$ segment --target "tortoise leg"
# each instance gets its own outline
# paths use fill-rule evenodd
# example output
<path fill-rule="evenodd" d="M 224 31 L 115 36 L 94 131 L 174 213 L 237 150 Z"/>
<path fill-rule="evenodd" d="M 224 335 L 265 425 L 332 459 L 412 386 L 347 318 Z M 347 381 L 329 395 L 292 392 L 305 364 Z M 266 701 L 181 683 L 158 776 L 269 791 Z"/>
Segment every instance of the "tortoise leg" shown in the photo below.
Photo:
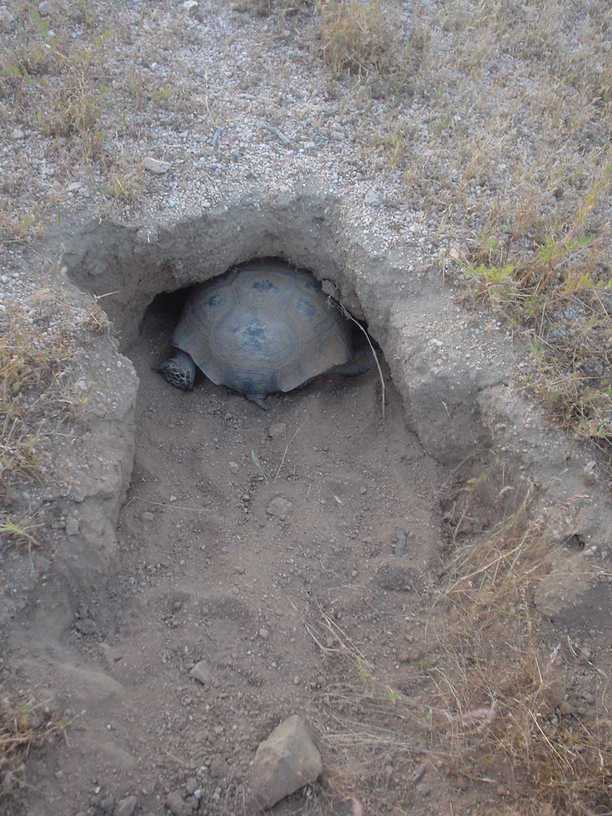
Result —
<path fill-rule="evenodd" d="M 338 365 L 330 369 L 330 373 L 348 377 L 357 376 L 369 372 L 375 365 L 374 358 L 369 348 L 364 348 L 354 354 L 352 358 L 347 363 Z"/>
<path fill-rule="evenodd" d="M 268 410 L 268 406 L 265 402 L 265 397 L 260 394 L 254 393 L 246 393 L 245 396 L 248 400 L 254 403 L 263 410 L 266 411 Z"/>
<path fill-rule="evenodd" d="M 194 386 L 196 371 L 196 367 L 193 361 L 189 355 L 181 351 L 177 351 L 175 355 L 161 364 L 158 370 L 167 382 L 171 385 L 183 391 L 191 391 Z"/>

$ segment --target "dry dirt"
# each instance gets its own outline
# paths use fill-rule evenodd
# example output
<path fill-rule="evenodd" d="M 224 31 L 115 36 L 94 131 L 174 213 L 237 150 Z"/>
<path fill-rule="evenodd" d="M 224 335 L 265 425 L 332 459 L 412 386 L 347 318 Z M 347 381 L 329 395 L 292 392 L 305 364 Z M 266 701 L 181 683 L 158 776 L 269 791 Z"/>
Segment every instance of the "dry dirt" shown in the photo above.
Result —
<path fill-rule="evenodd" d="M 166 790 L 182 787 L 194 775 L 203 794 L 205 813 L 240 812 L 240 792 L 256 747 L 281 717 L 312 709 L 312 698 L 332 681 L 321 649 L 340 649 L 341 642 L 325 624 L 326 614 L 340 627 L 348 626 L 352 642 L 385 673 L 399 669 L 400 630 L 418 614 L 441 546 L 436 497 L 438 468 L 405 427 L 400 399 L 391 389 L 385 424 L 381 420 L 380 388 L 376 371 L 358 378 L 323 377 L 296 393 L 272 399 L 269 411 L 261 411 L 237 395 L 203 381 L 188 396 L 168 386 L 154 370 L 169 339 L 176 313 L 162 308 L 158 299 L 147 315 L 141 340 L 129 351 L 141 381 L 138 398 L 135 464 L 131 487 L 119 521 L 119 556 L 115 575 L 81 599 L 76 621 L 64 644 L 76 652 L 73 665 L 49 661 L 49 680 L 76 715 L 67 745 L 52 760 L 58 775 L 41 768 L 33 775 L 28 814 L 85 812 L 89 804 L 107 795 L 138 794 L 145 812 L 162 813 Z M 336 812 L 329 802 L 297 798 L 278 812 Z M 191 668 L 204 659 L 210 676 L 204 686 L 188 674 Z M 406 530 L 405 552 L 393 553 L 395 528 Z M 375 793 L 371 812 L 387 813 L 383 788 Z"/>
<path fill-rule="evenodd" d="M 539 738 L 610 723 L 608 679 L 612 666 L 609 474 L 602 451 L 564 434 L 524 391 L 534 380 L 529 335 L 502 320 L 499 245 L 514 259 L 561 247 L 559 266 L 576 271 L 561 299 L 578 334 L 595 318 L 585 303 L 609 272 L 605 255 L 606 190 L 606 4 L 475 3 L 465 0 L 384 5 L 411 46 L 401 74 L 332 73 L 322 51 L 318 15 L 309 5 L 259 17 L 259 3 L 204 0 L 191 9 L 176 1 L 49 0 L 39 4 L 0 0 L 0 97 L 0 332 L 14 309 L 33 332 L 36 366 L 22 391 L 0 393 L 3 447 L 16 416 L 36 438 L 37 479 L 10 479 L 0 520 L 25 523 L 34 540 L 0 531 L 0 692 L 23 704 L 33 696 L 62 718 L 66 737 L 29 756 L 24 786 L 15 797 L 0 786 L 1 816 L 123 816 L 124 796 L 137 796 L 139 816 L 166 816 L 165 797 L 176 790 L 186 812 L 244 816 L 245 783 L 255 748 L 284 716 L 301 712 L 315 730 L 323 752 L 325 779 L 277 806 L 277 813 L 347 814 L 346 797 L 356 796 L 368 816 L 557 816 L 571 811 L 530 773 Z M 341 301 L 367 323 L 386 356 L 387 417 L 382 422 L 380 383 L 375 370 L 355 380 L 326 376 L 287 396 L 272 397 L 268 413 L 203 380 L 188 396 L 168 387 L 152 368 L 162 359 L 181 301 L 161 297 L 142 315 L 154 296 L 219 274 L 236 262 L 267 255 L 284 256 L 328 281 Z M 528 487 L 533 490 L 537 558 L 511 561 L 503 548 L 480 560 Z M 483 284 L 491 310 L 464 309 L 453 279 L 477 247 L 485 256 Z M 589 771 L 596 787 L 570 813 L 610 813 L 612 761 L 608 744 Z M 545 675 L 528 689 L 503 683 L 536 640 L 536 674 L 551 662 L 569 681 L 559 688 Z M 524 701 L 535 731 L 506 751 L 512 718 Z M 492 722 L 471 719 L 498 701 L 502 715 Z M 511 598 L 495 594 L 498 574 L 512 585 Z M 189 674 L 203 660 L 203 684 Z M 475 744 L 477 763 L 463 761 Z"/>

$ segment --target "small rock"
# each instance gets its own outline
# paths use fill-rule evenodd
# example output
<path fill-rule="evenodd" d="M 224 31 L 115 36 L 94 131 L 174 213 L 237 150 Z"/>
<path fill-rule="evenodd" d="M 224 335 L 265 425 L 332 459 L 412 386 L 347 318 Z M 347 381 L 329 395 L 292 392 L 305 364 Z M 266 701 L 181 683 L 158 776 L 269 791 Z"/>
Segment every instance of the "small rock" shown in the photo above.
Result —
<path fill-rule="evenodd" d="M 291 501 L 282 496 L 275 496 L 269 503 L 266 509 L 267 514 L 285 521 L 293 505 Z"/>
<path fill-rule="evenodd" d="M 26 135 L 24 131 L 23 130 L 19 128 L 14 128 L 11 134 L 12 138 L 20 140 L 20 139 L 24 139 Z"/>
<path fill-rule="evenodd" d="M 593 460 L 588 462 L 584 468 L 583 472 L 585 481 L 589 485 L 593 485 L 597 480 L 597 463 Z"/>
<path fill-rule="evenodd" d="M 239 472 L 240 468 L 239 464 L 233 461 L 229 461 L 229 468 L 231 472 L 235 473 Z"/>
<path fill-rule="evenodd" d="M 72 516 L 69 516 L 66 521 L 66 533 L 70 536 L 75 536 L 79 534 L 80 528 L 79 520 Z"/>
<path fill-rule="evenodd" d="M 369 206 L 377 208 L 382 206 L 384 203 L 384 198 L 381 192 L 375 190 L 371 190 L 366 194 L 365 199 L 365 203 Z"/>
<path fill-rule="evenodd" d="M 165 174 L 169 171 L 171 167 L 170 163 L 150 157 L 144 159 L 143 165 L 146 170 L 154 174 L 159 175 Z"/>
<path fill-rule="evenodd" d="M 189 673 L 191 677 L 195 679 L 203 685 L 210 685 L 212 678 L 212 673 L 209 665 L 206 660 L 201 660 L 193 667 Z"/>
<path fill-rule="evenodd" d="M 408 552 L 408 532 L 403 528 L 397 527 L 394 532 L 392 542 L 392 547 L 394 554 L 398 557 L 404 557 Z"/>
<path fill-rule="evenodd" d="M 153 521 L 155 517 L 153 513 L 150 511 L 144 511 L 141 516 L 143 521 L 148 522 Z"/>
<path fill-rule="evenodd" d="M 49 7 L 49 3 L 45 0 L 41 0 L 43 1 L 38 4 L 38 11 L 40 15 L 44 17 L 49 15 L 50 10 Z"/>
<path fill-rule="evenodd" d="M 380 566 L 374 577 L 374 582 L 383 589 L 394 591 L 414 591 L 417 584 L 417 577 L 415 572 L 410 567 L 396 564 L 387 563 Z"/>
<path fill-rule="evenodd" d="M 271 439 L 275 439 L 284 436 L 286 432 L 286 423 L 282 422 L 271 424 L 268 430 L 268 435 Z"/>
<path fill-rule="evenodd" d="M 198 7 L 199 3 L 195 0 L 185 0 L 181 5 L 185 11 L 190 12 L 194 11 Z"/>
<path fill-rule="evenodd" d="M 269 631 L 265 628 L 261 628 L 258 633 L 259 637 L 265 640 L 269 639 Z"/>
<path fill-rule="evenodd" d="M 128 796 L 119 802 L 115 810 L 114 816 L 133 816 L 136 810 L 138 804 L 138 800 L 136 796 Z"/>
<path fill-rule="evenodd" d="M 94 807 L 95 813 L 101 816 L 111 816 L 113 813 L 115 805 L 115 799 L 111 796 L 105 796 L 100 798 L 95 802 Z"/>
<path fill-rule="evenodd" d="M 193 796 L 198 788 L 198 783 L 195 777 L 189 777 L 185 782 L 185 787 L 184 785 L 186 796 Z"/>
<path fill-rule="evenodd" d="M 97 634 L 98 630 L 96 623 L 90 618 L 83 618 L 76 621 L 74 625 L 76 630 L 80 633 L 84 635 L 92 635 Z"/>
<path fill-rule="evenodd" d="M 67 188 L 68 192 L 74 193 L 78 192 L 82 189 L 82 185 L 78 182 L 74 182 L 70 184 L 69 184 Z"/>
<path fill-rule="evenodd" d="M 251 786 L 254 804 L 261 808 L 269 808 L 307 784 L 314 782 L 322 772 L 322 764 L 320 754 L 303 720 L 298 715 L 293 715 L 280 724 L 258 748 L 253 762 Z"/>

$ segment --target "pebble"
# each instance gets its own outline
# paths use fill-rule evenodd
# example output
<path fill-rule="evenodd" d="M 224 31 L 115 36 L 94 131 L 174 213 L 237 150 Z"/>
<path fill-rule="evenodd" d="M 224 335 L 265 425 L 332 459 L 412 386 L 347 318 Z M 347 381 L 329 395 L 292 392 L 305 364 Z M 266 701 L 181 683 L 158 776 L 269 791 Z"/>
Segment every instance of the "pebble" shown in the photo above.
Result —
<path fill-rule="evenodd" d="M 198 7 L 199 3 L 195 0 L 185 0 L 181 5 L 184 10 L 188 12 L 194 11 Z"/>
<path fill-rule="evenodd" d="M 269 503 L 266 509 L 267 514 L 280 519 L 285 520 L 293 506 L 293 503 L 289 500 L 282 496 L 275 496 Z"/>
<path fill-rule="evenodd" d="M 72 516 L 69 516 L 66 521 L 66 531 L 67 535 L 71 536 L 75 536 L 79 534 L 80 528 L 79 520 Z"/>
<path fill-rule="evenodd" d="M 384 203 L 384 196 L 380 191 L 372 190 L 366 194 L 365 199 L 365 203 L 369 206 L 377 208 L 382 206 Z"/>
<path fill-rule="evenodd" d="M 375 583 L 383 589 L 391 591 L 405 592 L 414 591 L 416 582 L 416 573 L 408 566 L 386 563 L 379 567 L 374 577 Z"/>
<path fill-rule="evenodd" d="M 392 548 L 396 557 L 404 557 L 408 552 L 408 532 L 403 528 L 397 527 L 393 533 Z"/>
<path fill-rule="evenodd" d="M 113 813 L 115 806 L 115 799 L 111 796 L 106 796 L 101 798 L 95 803 L 94 808 L 96 814 L 100 814 L 100 816 L 109 816 Z"/>
<path fill-rule="evenodd" d="M 49 15 L 50 10 L 48 1 L 46 0 L 41 0 L 43 1 L 38 4 L 38 11 L 40 15 L 44 17 Z"/>
<path fill-rule="evenodd" d="M 239 464 L 233 461 L 229 461 L 229 469 L 234 473 L 235 473 L 239 472 L 240 468 Z"/>
<path fill-rule="evenodd" d="M 138 800 L 136 796 L 128 796 L 119 802 L 114 812 L 114 816 L 133 816 L 136 810 L 138 804 Z"/>
<path fill-rule="evenodd" d="M 96 623 L 92 619 L 88 618 L 83 618 L 76 621 L 74 625 L 76 630 L 80 633 L 84 635 L 92 635 L 97 634 L 98 630 Z"/>
<path fill-rule="evenodd" d="M 189 672 L 191 676 L 203 685 L 210 685 L 212 678 L 212 673 L 210 667 L 206 660 L 201 660 Z"/>
<path fill-rule="evenodd" d="M 597 480 L 597 464 L 594 460 L 590 460 L 584 468 L 583 473 L 585 482 L 589 485 L 593 485 Z"/>
<path fill-rule="evenodd" d="M 13 139 L 24 139 L 26 136 L 25 132 L 22 129 L 18 128 L 14 128 L 11 134 Z"/>
<path fill-rule="evenodd" d="M 265 628 L 261 628 L 258 633 L 259 637 L 265 640 L 269 639 L 269 631 Z"/>
<path fill-rule="evenodd" d="M 171 167 L 170 163 L 150 157 L 144 158 L 143 166 L 147 171 L 157 175 L 161 175 L 167 173 Z"/>

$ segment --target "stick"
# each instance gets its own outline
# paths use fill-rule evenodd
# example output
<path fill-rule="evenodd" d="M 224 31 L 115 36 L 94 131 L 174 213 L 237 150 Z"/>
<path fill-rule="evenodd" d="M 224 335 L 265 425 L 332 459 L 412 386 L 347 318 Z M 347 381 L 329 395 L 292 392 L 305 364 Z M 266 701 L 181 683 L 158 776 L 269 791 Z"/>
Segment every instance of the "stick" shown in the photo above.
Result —
<path fill-rule="evenodd" d="M 372 352 L 377 368 L 381 385 L 381 398 L 382 418 L 385 419 L 386 407 L 386 389 L 383 374 L 378 357 L 372 343 L 368 333 L 360 322 L 354 318 L 342 304 L 330 297 L 329 299 L 339 308 L 345 318 L 349 319 L 351 321 L 359 328 L 366 338 Z"/>
<path fill-rule="evenodd" d="M 296 430 L 286 446 L 280 463 L 272 481 L 276 481 L 281 471 L 283 466 L 290 446 L 296 437 L 298 433 L 301 428 L 301 424 Z"/>

